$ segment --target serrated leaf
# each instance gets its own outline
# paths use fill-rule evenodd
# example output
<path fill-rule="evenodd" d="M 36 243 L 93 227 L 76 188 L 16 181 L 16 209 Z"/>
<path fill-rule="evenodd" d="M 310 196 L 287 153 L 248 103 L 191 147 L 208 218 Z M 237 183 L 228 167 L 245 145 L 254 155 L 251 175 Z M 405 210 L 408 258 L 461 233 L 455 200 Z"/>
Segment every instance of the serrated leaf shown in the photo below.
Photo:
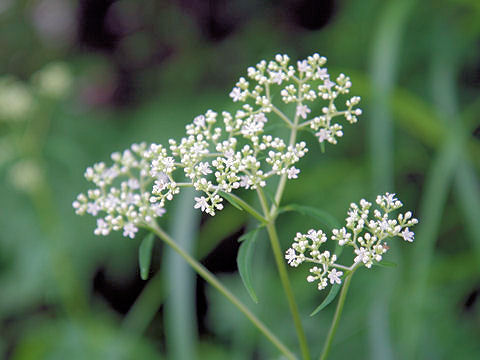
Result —
<path fill-rule="evenodd" d="M 258 299 L 253 288 L 251 279 L 252 259 L 253 261 L 254 247 L 255 243 L 259 229 L 258 227 L 239 238 L 242 243 L 238 251 L 237 258 L 237 266 L 243 283 L 247 291 L 254 302 L 258 304 Z"/>
<path fill-rule="evenodd" d="M 341 284 L 337 284 L 335 283 L 331 288 L 329 293 L 325 299 L 323 301 L 310 315 L 310 316 L 314 316 L 315 315 L 322 310 L 327 306 L 334 300 L 342 286 Z"/>
<path fill-rule="evenodd" d="M 148 279 L 148 277 L 150 268 L 152 252 L 154 243 L 155 236 L 152 232 L 143 239 L 139 247 L 139 261 L 140 275 L 143 281 Z"/>

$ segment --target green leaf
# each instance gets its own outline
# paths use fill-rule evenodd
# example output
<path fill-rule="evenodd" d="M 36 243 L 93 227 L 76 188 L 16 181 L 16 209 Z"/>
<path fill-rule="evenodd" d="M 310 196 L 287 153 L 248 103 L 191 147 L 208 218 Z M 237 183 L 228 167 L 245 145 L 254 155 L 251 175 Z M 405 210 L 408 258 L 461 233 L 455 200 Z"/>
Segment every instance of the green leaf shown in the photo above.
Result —
<path fill-rule="evenodd" d="M 330 230 L 330 231 L 334 228 L 341 228 L 338 220 L 327 212 L 323 210 L 308 206 L 295 204 L 291 204 L 283 207 L 279 209 L 279 213 L 291 211 L 295 211 L 301 214 L 309 216 L 318 220 Z M 334 253 L 338 258 L 342 252 L 344 247 L 339 245 L 337 241 Z"/>
<path fill-rule="evenodd" d="M 337 258 L 342 254 L 344 247 L 345 246 L 340 246 L 338 242 L 337 242 L 334 250 L 334 254 L 338 257 Z"/>
<path fill-rule="evenodd" d="M 258 304 L 258 299 L 253 288 L 251 280 L 251 276 L 252 262 L 254 251 L 254 246 L 257 236 L 257 234 L 260 228 L 256 228 L 251 231 L 240 237 L 238 241 L 242 243 L 239 249 L 237 256 L 237 264 L 240 275 L 243 283 L 247 291 L 254 302 Z"/>
<path fill-rule="evenodd" d="M 223 191 L 219 191 L 220 195 L 224 198 L 231 204 L 236 208 L 242 211 L 244 210 L 243 208 L 238 201 L 237 201 L 229 194 Z"/>
<path fill-rule="evenodd" d="M 140 275 L 143 281 L 148 279 L 148 277 L 150 268 L 152 251 L 155 237 L 153 233 L 150 233 L 143 239 L 139 247 L 139 261 Z"/>
<path fill-rule="evenodd" d="M 219 191 L 219 194 L 223 197 L 236 208 L 242 211 L 244 210 L 246 211 L 263 224 L 267 223 L 266 222 L 265 218 L 259 213 L 251 206 L 247 203 L 238 197 L 232 194 L 227 193 L 223 191 Z"/>
<path fill-rule="evenodd" d="M 341 284 L 337 284 L 335 283 L 331 288 L 329 293 L 327 296 L 323 301 L 310 315 L 310 316 L 314 316 L 315 315 L 322 310 L 334 300 L 342 286 Z"/>
<path fill-rule="evenodd" d="M 389 268 L 393 268 L 397 266 L 397 264 L 396 263 L 382 260 L 381 262 L 377 262 L 372 265 L 376 266 Z"/>
<path fill-rule="evenodd" d="M 336 218 L 329 214 L 328 212 L 309 206 L 295 204 L 291 204 L 283 207 L 279 209 L 279 213 L 291 211 L 295 211 L 301 214 L 309 216 L 318 220 L 325 225 L 331 230 L 334 228 L 339 228 L 340 225 Z"/>

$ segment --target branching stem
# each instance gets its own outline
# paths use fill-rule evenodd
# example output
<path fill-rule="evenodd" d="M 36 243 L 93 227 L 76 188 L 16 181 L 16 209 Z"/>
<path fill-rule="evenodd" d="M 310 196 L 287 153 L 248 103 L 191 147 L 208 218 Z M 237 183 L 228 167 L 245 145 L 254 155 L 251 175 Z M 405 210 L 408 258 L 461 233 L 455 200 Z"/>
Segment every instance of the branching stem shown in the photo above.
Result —
<path fill-rule="evenodd" d="M 195 259 L 185 252 L 181 247 L 177 245 L 173 239 L 156 224 L 149 224 L 151 225 L 147 228 L 154 233 L 181 256 L 185 259 L 190 266 L 206 281 L 215 288 L 242 312 L 263 335 L 289 360 L 293 360 L 297 359 L 295 355 L 272 333 L 270 329 L 249 310 L 241 301 L 222 284 L 219 281 L 213 274 Z"/>

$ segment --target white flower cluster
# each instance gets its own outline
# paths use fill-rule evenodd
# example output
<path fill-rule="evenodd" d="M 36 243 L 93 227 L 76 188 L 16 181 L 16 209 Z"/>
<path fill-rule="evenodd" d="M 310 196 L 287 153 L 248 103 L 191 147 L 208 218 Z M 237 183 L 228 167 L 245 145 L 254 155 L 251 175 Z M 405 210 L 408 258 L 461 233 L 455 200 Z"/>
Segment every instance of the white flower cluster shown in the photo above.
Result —
<path fill-rule="evenodd" d="M 182 186 L 192 186 L 202 194 L 196 198 L 194 207 L 213 216 L 218 211 L 223 209 L 222 192 L 229 193 L 238 188 L 255 189 L 266 186 L 268 178 L 276 175 L 295 180 L 301 171 L 294 166 L 308 151 L 305 142 L 295 142 L 296 130 L 310 126 L 316 130 L 327 132 L 332 135 L 326 140 L 333 142 L 334 136 L 341 136 L 341 126 L 330 122 L 334 116 L 343 115 L 353 124 L 361 111 L 353 108 L 360 99 L 355 97 L 347 101 L 348 110 L 337 112 L 333 103 L 339 94 L 347 94 L 352 82 L 342 73 L 334 83 L 323 66 L 327 60 L 316 54 L 305 60 L 299 61 L 296 68 L 288 64 L 289 58 L 285 55 L 278 55 L 272 62 L 261 61 L 256 68 L 248 68 L 248 77 L 257 83 L 252 90 L 245 79 L 241 78 L 230 95 L 234 101 L 246 102 L 233 113 L 209 110 L 203 115 L 197 116 L 186 128 L 186 135 L 178 141 L 170 139 L 167 146 L 153 144 L 148 147 L 144 144 L 132 146 L 132 150 L 111 156 L 115 163 L 110 169 L 102 162 L 87 170 L 85 178 L 94 182 L 97 188 L 89 191 L 87 195 L 80 195 L 74 205 L 78 214 L 89 213 L 95 217 L 100 210 L 108 214 L 98 221 L 95 233 L 105 235 L 112 230 L 124 229 L 124 235 L 133 237 L 139 225 L 148 223 L 163 212 L 166 200 L 172 200 Z M 288 144 L 284 139 L 265 133 L 265 127 L 272 112 L 290 126 L 291 134 Z M 271 84 L 286 85 L 279 91 L 284 103 L 296 103 L 296 113 L 292 122 L 274 103 L 270 88 Z M 322 120 L 314 118 L 299 125 L 300 118 L 306 119 L 311 110 L 305 103 L 320 98 L 329 101 L 328 109 L 323 111 Z M 255 100 L 251 104 L 246 101 L 251 98 Z"/>
<path fill-rule="evenodd" d="M 332 121 L 334 117 L 343 116 L 350 124 L 357 123 L 357 116 L 361 115 L 362 111 L 356 107 L 360 101 L 360 97 L 356 96 L 346 99 L 346 110 L 338 111 L 334 102 L 339 96 L 348 94 L 352 84 L 349 77 L 341 73 L 333 82 L 325 66 L 327 59 L 316 54 L 297 62 L 297 66 L 289 65 L 290 60 L 287 55 L 277 55 L 274 61 L 267 62 L 263 60 L 254 67 L 248 68 L 248 76 L 250 82 L 241 77 L 229 95 L 234 101 L 245 102 L 251 101 L 259 112 L 267 113 L 274 112 L 285 120 L 285 116 L 277 106 L 272 103 L 271 86 L 279 86 L 282 101 L 286 104 L 295 103 L 295 118 L 298 120 L 302 119 L 307 120 L 298 127 L 301 128 L 309 126 L 314 130 L 320 143 L 327 141 L 333 144 L 337 144 L 337 138 L 343 136 L 342 125 Z M 321 115 L 311 116 L 312 110 L 307 104 L 318 99 L 328 102 L 322 109 Z"/>
<path fill-rule="evenodd" d="M 134 238 L 139 226 L 148 224 L 155 218 L 163 215 L 165 211 L 159 202 L 154 204 L 150 202 L 150 190 L 153 179 L 150 175 L 151 160 L 146 143 L 133 145 L 122 153 L 113 153 L 111 157 L 114 162 L 113 166 L 107 167 L 102 161 L 86 169 L 85 178 L 95 184 L 96 188 L 88 190 L 87 195 L 79 194 L 73 204 L 77 214 L 82 215 L 87 213 L 93 216 L 102 215 L 97 221 L 97 226 L 94 232 L 97 235 L 107 235 L 113 230 L 117 231 L 122 230 L 124 236 Z"/>
<path fill-rule="evenodd" d="M 403 214 L 399 214 L 397 218 L 390 219 L 390 214 L 404 205 L 392 194 L 387 193 L 376 197 L 376 202 L 380 209 L 373 210 L 373 218 L 370 213 L 371 203 L 362 199 L 359 204 L 351 203 L 347 215 L 346 226 L 339 229 L 333 229 L 331 239 L 338 242 L 341 247 L 347 245 L 354 248 L 355 257 L 350 267 L 336 263 L 337 257 L 328 251 L 319 251 L 320 246 L 327 241 L 326 235 L 320 230 L 309 230 L 307 234 L 297 233 L 291 248 L 286 251 L 285 257 L 290 265 L 295 267 L 304 262 L 310 262 L 315 264 L 310 270 L 311 275 L 306 278 L 310 282 L 318 281 L 318 289 L 323 289 L 327 286 L 328 282 L 340 284 L 343 271 L 338 270 L 351 271 L 355 266 L 362 265 L 369 268 L 376 262 L 380 262 L 384 253 L 389 249 L 385 241 L 386 239 L 398 236 L 409 242 L 414 242 L 414 233 L 408 229 L 419 222 L 413 217 L 410 211 Z"/>
<path fill-rule="evenodd" d="M 266 180 L 272 176 L 286 174 L 289 179 L 297 178 L 299 170 L 293 166 L 297 162 L 303 157 L 308 150 L 304 141 L 299 143 L 289 146 L 280 138 L 264 134 L 264 125 L 267 121 L 263 112 L 255 112 L 248 106 L 233 115 L 224 111 L 219 122 L 219 115 L 210 109 L 206 114 L 196 117 L 192 124 L 186 126 L 187 135 L 178 142 L 172 139 L 169 142 L 170 155 L 165 148 L 159 147 L 152 151 L 154 158 L 151 169 L 151 175 L 156 178 L 151 198 L 151 202 L 163 201 L 171 195 L 173 182 L 172 173 L 177 169 L 182 168 L 185 176 L 197 191 L 203 192 L 202 196 L 195 198 L 196 203 L 195 207 L 213 216 L 215 211 L 223 209 L 221 191 L 229 193 L 238 188 L 253 189 L 266 186 Z"/>

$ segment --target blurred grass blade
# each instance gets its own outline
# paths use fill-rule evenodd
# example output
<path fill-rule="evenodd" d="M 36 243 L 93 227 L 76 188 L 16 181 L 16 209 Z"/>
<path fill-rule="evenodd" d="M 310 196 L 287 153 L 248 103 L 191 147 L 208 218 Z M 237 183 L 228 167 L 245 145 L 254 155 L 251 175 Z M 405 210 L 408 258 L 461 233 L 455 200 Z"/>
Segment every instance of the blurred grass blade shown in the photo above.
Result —
<path fill-rule="evenodd" d="M 428 293 L 428 278 L 434 254 L 435 245 L 441 226 L 442 217 L 455 173 L 458 168 L 458 160 L 462 157 L 463 140 L 457 124 L 458 114 L 457 95 L 456 91 L 457 75 L 455 66 L 457 53 L 458 38 L 448 29 L 439 21 L 436 26 L 434 51 L 432 51 L 432 59 L 431 88 L 438 115 L 447 123 L 451 120 L 449 136 L 434 161 L 427 177 L 421 202 L 420 222 L 417 233 L 418 242 L 414 248 L 410 278 L 409 305 L 402 317 L 405 352 L 405 358 L 415 358 L 424 357 L 425 353 L 419 353 L 424 347 L 421 341 L 421 337 L 426 328 L 423 311 Z"/>
<path fill-rule="evenodd" d="M 339 292 L 342 286 L 341 284 L 336 284 L 336 283 L 331 287 L 330 291 L 326 297 L 323 301 L 310 315 L 310 316 L 314 316 L 322 310 L 327 306 L 335 299 Z"/>
<path fill-rule="evenodd" d="M 237 260 L 237 264 L 240 275 L 243 283 L 247 291 L 254 302 L 258 304 L 258 299 L 254 290 L 251 279 L 252 262 L 253 258 L 254 251 L 254 247 L 257 237 L 258 232 L 261 228 L 256 228 L 239 238 L 239 241 L 242 243 L 238 251 Z"/>
<path fill-rule="evenodd" d="M 480 263 L 480 223 L 479 219 L 480 213 L 480 191 L 478 178 L 464 155 L 464 158 L 459 163 L 458 169 L 455 180 L 455 186 L 457 198 L 462 209 L 467 226 L 466 228 L 470 235 L 473 241 L 473 247 L 475 250 L 477 259 Z"/>
<path fill-rule="evenodd" d="M 194 270 L 169 246 L 165 253 L 165 276 L 168 286 L 168 297 L 165 304 L 165 334 L 168 358 L 182 360 L 194 360 L 196 356 L 196 347 L 197 343 L 195 305 L 195 290 L 196 276 Z M 194 246 L 201 212 L 195 210 L 192 205 L 194 194 L 193 188 L 186 188 L 179 194 L 172 214 L 171 227 L 172 236 L 176 243 L 186 251 L 191 253 Z"/>
<path fill-rule="evenodd" d="M 394 0 L 387 3 L 381 17 L 381 21 L 377 29 L 377 34 L 373 51 L 371 64 L 372 86 L 372 98 L 373 104 L 369 123 L 370 143 L 370 155 L 373 163 L 372 170 L 372 177 L 375 193 L 392 190 L 393 181 L 393 138 L 392 119 L 390 107 L 390 98 L 394 89 L 397 72 L 397 62 L 401 39 L 411 9 L 414 4 L 414 0 Z"/>
<path fill-rule="evenodd" d="M 140 275 L 143 281 L 148 279 L 148 277 L 150 268 L 152 252 L 154 243 L 155 236 L 153 233 L 149 233 L 142 241 L 139 247 L 139 261 Z"/>
<path fill-rule="evenodd" d="M 371 191 L 376 194 L 387 191 L 394 191 L 394 153 L 393 146 L 394 142 L 392 110 L 390 106 L 398 71 L 398 61 L 402 38 L 412 9 L 415 3 L 413 0 L 392 0 L 384 3 L 384 7 L 380 14 L 380 20 L 376 30 L 370 67 L 372 79 L 371 113 L 369 121 L 369 146 L 370 154 L 372 187 Z M 389 316 L 387 303 L 391 301 L 393 291 L 389 291 L 385 296 L 377 297 L 370 308 L 368 318 L 373 319 L 372 312 L 380 320 L 373 322 L 369 328 L 370 334 L 379 334 L 375 341 L 370 343 L 371 358 L 386 360 L 393 358 L 391 350 L 392 346 L 389 324 Z M 384 289 L 392 289 L 387 284 L 392 283 L 392 274 L 385 274 L 382 280 Z"/>

